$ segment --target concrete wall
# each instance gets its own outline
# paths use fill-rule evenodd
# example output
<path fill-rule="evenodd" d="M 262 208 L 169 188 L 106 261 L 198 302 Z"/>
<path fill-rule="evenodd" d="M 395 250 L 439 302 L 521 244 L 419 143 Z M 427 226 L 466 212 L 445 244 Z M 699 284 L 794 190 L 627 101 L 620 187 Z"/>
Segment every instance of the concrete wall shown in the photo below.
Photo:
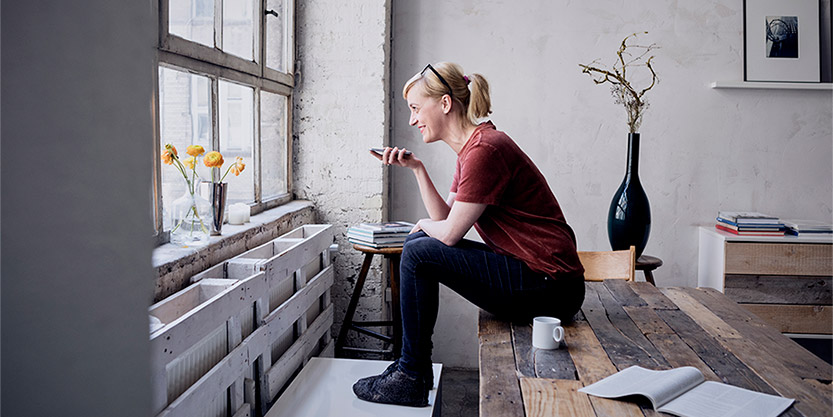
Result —
<path fill-rule="evenodd" d="M 716 90 L 708 87 L 713 80 L 742 80 L 743 60 L 742 1 L 716 0 L 704 3 L 651 1 L 641 2 L 557 2 L 538 0 L 522 3 L 495 0 L 450 2 L 428 1 L 394 1 L 392 71 L 392 143 L 414 150 L 425 162 L 440 192 L 448 193 L 456 155 L 444 144 L 424 145 L 417 130 L 407 125 L 408 112 L 400 93 L 403 82 L 429 62 L 456 61 L 468 72 L 482 72 L 491 83 L 495 125 L 516 140 L 544 173 L 577 235 L 580 250 L 608 250 L 606 219 L 610 199 L 624 176 L 627 147 L 626 114 L 621 105 L 614 104 L 608 86 L 596 86 L 577 66 L 599 58 L 609 66 L 622 39 L 631 32 L 650 31 L 640 42 L 660 44 L 654 64 L 662 82 L 646 95 L 651 104 L 643 122 L 640 176 L 652 206 L 652 233 L 645 253 L 660 257 L 666 263 L 654 273 L 659 286 L 696 286 L 697 262 L 697 225 L 712 225 L 718 209 L 757 210 L 787 217 L 831 221 L 833 192 L 831 150 L 833 102 L 830 91 L 751 90 Z M 476 366 L 475 309 L 447 291 L 443 297 L 442 309 L 434 340 L 453 340 L 436 346 L 434 358 L 449 365 Z M 412 174 L 395 170 L 392 175 L 392 218 L 414 220 L 425 216 Z M 823 9 L 830 13 L 829 1 L 825 0 Z"/>
<path fill-rule="evenodd" d="M 150 2 L 112 2 L 100 0 L 80 0 L 70 6 L 58 1 L 2 2 L 2 357 L 2 416 L 150 416 L 150 387 L 147 307 L 151 302 L 153 274 L 151 268 L 152 233 L 150 188 L 152 148 L 151 98 L 153 87 L 155 29 Z"/>
<path fill-rule="evenodd" d="M 383 166 L 369 154 L 368 148 L 384 146 L 388 139 L 388 96 L 390 0 L 315 0 L 296 2 L 297 85 L 293 106 L 293 146 L 294 192 L 296 197 L 314 202 L 318 221 L 335 225 L 340 252 L 336 259 L 336 277 L 332 295 L 335 308 L 334 336 L 339 328 L 362 261 L 360 254 L 354 251 L 344 235 L 350 225 L 368 221 L 377 222 L 385 219 L 387 212 L 387 180 Z M 380 283 L 381 263 L 377 255 L 355 319 L 379 319 L 383 312 Z M 373 344 L 364 339 L 349 343 L 369 347 Z"/>

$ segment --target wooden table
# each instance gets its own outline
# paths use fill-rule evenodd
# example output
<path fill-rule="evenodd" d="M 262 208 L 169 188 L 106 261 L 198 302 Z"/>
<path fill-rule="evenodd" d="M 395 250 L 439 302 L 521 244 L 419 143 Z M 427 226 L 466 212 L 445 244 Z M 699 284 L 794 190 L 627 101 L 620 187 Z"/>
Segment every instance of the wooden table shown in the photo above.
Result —
<path fill-rule="evenodd" d="M 588 396 L 577 390 L 634 364 L 654 370 L 693 365 L 701 370 L 706 378 L 749 389 L 797 399 L 783 416 L 833 416 L 832 388 L 833 368 L 716 290 L 707 288 L 656 288 L 649 283 L 611 280 L 604 282 L 588 283 L 585 301 L 576 321 L 565 326 L 566 348 L 548 351 L 531 348 L 531 324 L 510 324 L 482 311 L 479 322 L 480 354 L 480 416 L 661 416 L 647 405 Z"/>

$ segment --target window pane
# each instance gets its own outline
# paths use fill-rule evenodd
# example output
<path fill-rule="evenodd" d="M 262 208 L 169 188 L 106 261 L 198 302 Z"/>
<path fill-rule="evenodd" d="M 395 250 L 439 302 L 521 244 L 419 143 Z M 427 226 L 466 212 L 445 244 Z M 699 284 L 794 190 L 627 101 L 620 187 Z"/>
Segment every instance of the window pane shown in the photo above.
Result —
<path fill-rule="evenodd" d="M 214 0 L 169 0 L 169 32 L 180 37 L 209 46 L 214 46 Z"/>
<path fill-rule="evenodd" d="M 287 191 L 287 182 L 286 178 L 287 168 L 286 164 L 287 134 L 286 112 L 288 101 L 287 96 L 261 91 L 261 151 L 262 199 L 265 201 Z"/>
<path fill-rule="evenodd" d="M 210 80 L 206 77 L 195 75 L 172 69 L 160 67 L 159 71 L 160 121 L 160 149 L 164 149 L 166 144 L 171 143 L 177 150 L 178 155 L 182 161 L 188 157 L 186 150 L 188 146 L 194 144 L 203 146 L 208 151 L 211 147 L 211 121 L 209 100 L 210 92 Z M 161 174 L 163 207 L 167 213 L 167 205 L 187 191 L 184 176 L 173 166 L 162 164 Z M 198 165 L 198 174 L 207 179 L 208 170 L 204 166 Z M 170 226 L 168 221 L 164 223 L 167 230 Z"/>
<path fill-rule="evenodd" d="M 281 72 L 287 72 L 286 59 L 286 39 L 285 28 L 286 16 L 284 0 L 267 0 L 267 10 L 272 10 L 278 13 L 277 17 L 270 14 L 266 16 L 266 64 L 268 67 Z"/>
<path fill-rule="evenodd" d="M 254 47 L 255 25 L 253 10 L 253 0 L 242 0 L 228 1 L 223 1 L 223 50 L 228 53 L 250 60 L 254 59 L 253 53 Z"/>
<path fill-rule="evenodd" d="M 254 127 L 254 88 L 242 86 L 221 80 L 219 84 L 219 102 L 220 148 L 225 162 L 219 174 L 224 174 L 236 157 L 242 157 L 247 168 L 237 177 L 232 172 L 226 176 L 224 181 L 229 183 L 228 196 L 228 203 L 243 202 L 247 203 L 254 202 L 254 168 L 255 164 L 253 160 Z"/>

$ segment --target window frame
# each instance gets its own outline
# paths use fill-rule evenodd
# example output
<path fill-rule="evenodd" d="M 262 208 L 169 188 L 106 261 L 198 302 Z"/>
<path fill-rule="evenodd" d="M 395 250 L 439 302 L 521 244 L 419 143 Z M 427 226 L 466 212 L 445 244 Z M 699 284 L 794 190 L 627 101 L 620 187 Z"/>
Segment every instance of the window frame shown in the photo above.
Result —
<path fill-rule="evenodd" d="M 282 51 L 285 55 L 286 73 L 267 67 L 266 19 L 279 18 L 267 13 L 267 0 L 251 0 L 260 18 L 255 17 L 254 50 L 255 59 L 249 60 L 227 53 L 216 47 L 210 47 L 169 33 L 169 0 L 158 0 L 158 37 L 156 59 L 154 63 L 154 89 L 152 105 L 154 132 L 154 157 L 152 193 L 156 245 L 168 242 L 169 231 L 164 230 L 162 191 L 162 165 L 159 157 L 161 150 L 161 108 L 159 88 L 159 69 L 163 67 L 207 77 L 210 83 L 210 114 L 213 148 L 219 149 L 219 80 L 253 88 L 253 128 L 254 136 L 252 164 L 248 165 L 253 171 L 255 202 L 250 204 L 253 215 L 283 204 L 292 200 L 292 102 L 295 84 L 294 75 L 295 54 L 294 41 L 294 20 L 295 0 L 284 0 L 283 11 L 284 27 Z M 281 95 L 287 98 L 285 117 L 286 146 L 285 153 L 285 171 L 286 192 L 264 201 L 262 192 L 261 123 L 261 91 Z M 223 0 L 214 0 L 214 40 L 216 45 L 222 45 L 222 20 Z"/>

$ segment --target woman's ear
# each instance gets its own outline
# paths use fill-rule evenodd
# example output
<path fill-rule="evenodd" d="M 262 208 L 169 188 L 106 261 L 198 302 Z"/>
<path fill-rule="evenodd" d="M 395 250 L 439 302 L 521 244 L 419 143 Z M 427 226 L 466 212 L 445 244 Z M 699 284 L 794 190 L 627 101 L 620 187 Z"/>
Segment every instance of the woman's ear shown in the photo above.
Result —
<path fill-rule="evenodd" d="M 444 114 L 449 114 L 451 110 L 452 105 L 452 101 L 449 95 L 447 94 L 442 96 L 441 100 L 441 104 L 442 108 Z"/>

